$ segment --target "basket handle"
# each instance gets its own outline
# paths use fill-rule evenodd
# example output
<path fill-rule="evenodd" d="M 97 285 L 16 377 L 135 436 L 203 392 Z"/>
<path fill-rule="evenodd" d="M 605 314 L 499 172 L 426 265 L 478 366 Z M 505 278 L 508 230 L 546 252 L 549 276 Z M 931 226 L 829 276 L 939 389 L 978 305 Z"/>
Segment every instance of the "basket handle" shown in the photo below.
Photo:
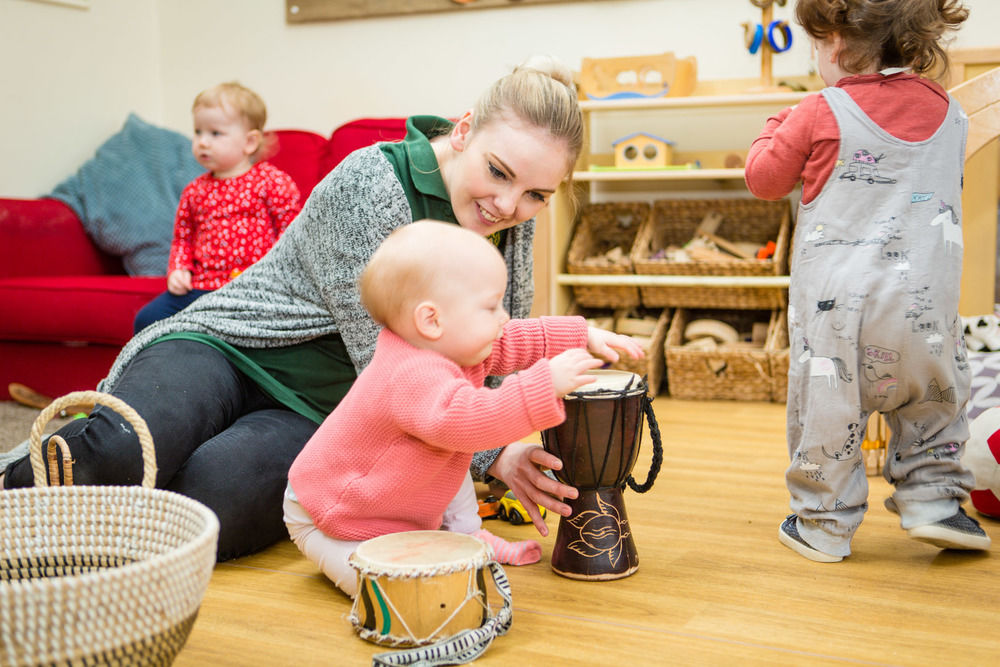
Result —
<path fill-rule="evenodd" d="M 56 399 L 39 414 L 31 428 L 30 435 L 29 453 L 36 487 L 46 487 L 46 468 L 41 451 L 42 443 L 42 431 L 49 421 L 67 406 L 84 406 L 92 408 L 99 404 L 105 405 L 126 419 L 132 426 L 139 440 L 143 458 L 143 477 L 141 485 L 146 488 L 154 488 L 157 468 L 152 438 L 145 420 L 125 402 L 109 394 L 93 391 L 79 391 L 70 393 Z M 55 442 L 62 452 L 65 485 L 72 485 L 72 462 L 68 446 L 62 436 L 54 435 L 50 439 L 50 443 Z M 58 483 L 58 472 L 54 447 L 49 447 L 50 471 L 54 485 Z"/>

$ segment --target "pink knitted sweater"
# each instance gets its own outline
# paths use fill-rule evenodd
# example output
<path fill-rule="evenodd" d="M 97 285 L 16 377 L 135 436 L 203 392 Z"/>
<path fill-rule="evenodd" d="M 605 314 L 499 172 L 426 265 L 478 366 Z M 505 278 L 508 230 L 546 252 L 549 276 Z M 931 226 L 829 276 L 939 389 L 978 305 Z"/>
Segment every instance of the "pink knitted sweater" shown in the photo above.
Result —
<path fill-rule="evenodd" d="M 566 418 L 562 400 L 555 396 L 547 359 L 573 347 L 587 347 L 587 325 L 581 317 L 545 317 L 509 321 L 487 360 L 475 367 L 463 368 L 435 352 L 416 348 L 385 328 L 380 334 L 373 359 L 358 377 L 348 394 L 318 429 L 291 466 L 288 479 L 298 500 L 325 534 L 339 539 L 362 540 L 393 532 L 440 528 L 443 512 L 458 491 L 474 452 L 500 447 L 562 422 Z M 487 375 L 507 375 L 513 372 L 495 390 L 482 386 Z"/>

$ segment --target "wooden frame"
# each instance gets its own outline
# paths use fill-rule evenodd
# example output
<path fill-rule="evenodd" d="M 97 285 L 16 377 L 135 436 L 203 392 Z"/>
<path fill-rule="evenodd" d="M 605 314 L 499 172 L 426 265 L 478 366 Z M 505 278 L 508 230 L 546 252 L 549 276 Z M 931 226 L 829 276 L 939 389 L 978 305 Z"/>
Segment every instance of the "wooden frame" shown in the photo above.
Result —
<path fill-rule="evenodd" d="M 500 8 L 571 2 L 591 2 L 599 0 L 286 0 L 286 22 L 291 23 L 356 19 L 410 14 L 494 8 Z"/>

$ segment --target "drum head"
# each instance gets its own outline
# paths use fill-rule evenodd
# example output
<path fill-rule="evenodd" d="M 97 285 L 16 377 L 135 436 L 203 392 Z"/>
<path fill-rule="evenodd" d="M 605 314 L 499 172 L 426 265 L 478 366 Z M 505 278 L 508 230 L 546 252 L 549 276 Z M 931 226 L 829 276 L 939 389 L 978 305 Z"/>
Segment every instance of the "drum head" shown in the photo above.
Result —
<path fill-rule="evenodd" d="M 588 398 L 605 396 L 620 396 L 623 392 L 629 396 L 646 392 L 646 387 L 640 376 L 634 373 L 626 371 L 605 369 L 589 371 L 598 378 L 595 382 L 581 386 L 578 390 L 566 395 L 566 399 L 587 397 Z"/>
<path fill-rule="evenodd" d="M 394 570 L 401 572 L 441 568 L 448 569 L 470 569 L 484 566 L 488 559 L 488 553 L 483 542 L 469 535 L 438 530 L 440 531 L 412 531 L 389 534 L 370 539 L 360 544 L 354 555 L 358 566 L 388 573 Z"/>

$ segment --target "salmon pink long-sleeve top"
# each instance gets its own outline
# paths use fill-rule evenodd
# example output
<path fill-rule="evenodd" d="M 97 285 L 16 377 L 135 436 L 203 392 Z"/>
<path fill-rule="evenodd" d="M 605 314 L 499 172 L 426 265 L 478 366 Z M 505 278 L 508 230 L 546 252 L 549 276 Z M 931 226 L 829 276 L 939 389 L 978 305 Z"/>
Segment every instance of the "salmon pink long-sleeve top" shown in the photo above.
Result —
<path fill-rule="evenodd" d="M 555 393 L 548 359 L 568 349 L 587 346 L 587 325 L 582 317 L 546 317 L 508 321 L 486 360 L 473 367 L 461 367 L 435 351 L 417 348 L 386 328 L 380 333 L 372 361 L 361 373 L 344 399 L 322 424 L 291 466 L 288 479 L 298 500 L 322 532 L 340 540 L 364 540 L 387 533 L 440 528 L 443 512 L 456 494 L 468 470 L 474 452 L 500 447 L 565 420 L 564 402 Z M 498 388 L 483 387 L 487 375 L 507 376 Z"/>

